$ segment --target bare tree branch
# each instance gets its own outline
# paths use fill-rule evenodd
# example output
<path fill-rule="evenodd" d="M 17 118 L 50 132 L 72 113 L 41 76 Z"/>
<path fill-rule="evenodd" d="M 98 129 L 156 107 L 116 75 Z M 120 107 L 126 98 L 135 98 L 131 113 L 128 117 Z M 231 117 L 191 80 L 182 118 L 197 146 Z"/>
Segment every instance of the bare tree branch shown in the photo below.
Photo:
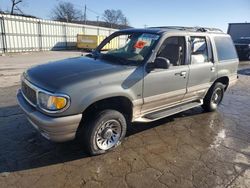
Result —
<path fill-rule="evenodd" d="M 52 10 L 51 17 L 53 19 L 59 21 L 63 21 L 70 22 L 78 20 L 81 16 L 81 12 L 75 8 L 73 4 L 69 2 L 61 2 Z"/>
<path fill-rule="evenodd" d="M 129 25 L 128 22 L 127 18 L 124 15 L 121 10 L 118 10 L 108 9 L 104 11 L 103 16 L 104 21 L 110 24 L 110 27 L 113 27 L 113 25 L 118 24 L 127 26 Z"/>
<path fill-rule="evenodd" d="M 15 14 L 14 13 L 14 9 L 15 10 L 18 4 L 23 2 L 23 0 L 11 0 L 12 5 L 11 8 L 11 15 Z M 18 7 L 17 10 L 20 10 Z"/>

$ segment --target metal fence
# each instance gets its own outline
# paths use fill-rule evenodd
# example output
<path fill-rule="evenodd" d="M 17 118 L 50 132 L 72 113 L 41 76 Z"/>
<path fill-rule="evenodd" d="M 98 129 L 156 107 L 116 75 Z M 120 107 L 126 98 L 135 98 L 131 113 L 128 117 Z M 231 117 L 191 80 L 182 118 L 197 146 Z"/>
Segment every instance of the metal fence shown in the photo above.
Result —
<path fill-rule="evenodd" d="M 61 22 L 46 20 L 16 16 L 6 15 L 0 14 L 0 53 L 13 52 L 41 51 L 46 50 L 58 50 L 62 49 L 75 48 L 76 44 L 76 38 L 77 34 L 102 35 L 107 36 L 116 31 L 115 29 L 86 25 Z"/>

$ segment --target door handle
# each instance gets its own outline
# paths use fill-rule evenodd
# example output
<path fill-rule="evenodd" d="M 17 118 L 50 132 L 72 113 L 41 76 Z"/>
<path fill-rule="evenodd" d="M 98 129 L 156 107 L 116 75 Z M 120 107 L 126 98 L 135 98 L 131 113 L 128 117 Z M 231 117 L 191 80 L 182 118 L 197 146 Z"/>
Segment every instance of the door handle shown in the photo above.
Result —
<path fill-rule="evenodd" d="M 186 76 L 186 71 L 182 71 L 180 74 L 180 76 Z"/>
<path fill-rule="evenodd" d="M 183 71 L 179 73 L 175 73 L 175 75 L 184 76 L 185 77 L 187 72 L 185 71 Z"/>
<path fill-rule="evenodd" d="M 211 71 L 214 72 L 215 71 L 215 67 L 213 67 L 215 66 L 211 67 Z"/>

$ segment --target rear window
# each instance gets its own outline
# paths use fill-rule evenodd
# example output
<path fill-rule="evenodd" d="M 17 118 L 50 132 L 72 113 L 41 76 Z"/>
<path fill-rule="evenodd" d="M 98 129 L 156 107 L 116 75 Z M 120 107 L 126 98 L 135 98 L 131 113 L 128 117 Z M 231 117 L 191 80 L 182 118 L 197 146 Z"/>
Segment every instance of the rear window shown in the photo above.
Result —
<path fill-rule="evenodd" d="M 220 61 L 234 59 L 238 58 L 234 45 L 230 37 L 214 37 L 214 39 L 217 51 L 218 59 Z"/>

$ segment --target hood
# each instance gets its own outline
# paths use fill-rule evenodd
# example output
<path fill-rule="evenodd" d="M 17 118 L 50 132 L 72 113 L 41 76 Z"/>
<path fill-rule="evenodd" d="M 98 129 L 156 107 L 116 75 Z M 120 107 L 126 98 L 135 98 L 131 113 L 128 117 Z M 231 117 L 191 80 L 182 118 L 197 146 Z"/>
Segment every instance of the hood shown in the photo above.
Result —
<path fill-rule="evenodd" d="M 49 63 L 36 66 L 27 70 L 25 74 L 26 79 L 27 79 L 32 83 L 40 87 L 48 90 L 53 91 L 57 90 L 63 87 L 76 82 L 81 82 L 82 80 L 86 80 L 107 74 L 113 73 L 114 72 L 118 72 L 129 68 L 128 66 L 113 64 L 107 62 L 99 59 L 95 59 L 86 57 L 75 57 L 77 58 L 72 58 L 54 62 Z"/>

